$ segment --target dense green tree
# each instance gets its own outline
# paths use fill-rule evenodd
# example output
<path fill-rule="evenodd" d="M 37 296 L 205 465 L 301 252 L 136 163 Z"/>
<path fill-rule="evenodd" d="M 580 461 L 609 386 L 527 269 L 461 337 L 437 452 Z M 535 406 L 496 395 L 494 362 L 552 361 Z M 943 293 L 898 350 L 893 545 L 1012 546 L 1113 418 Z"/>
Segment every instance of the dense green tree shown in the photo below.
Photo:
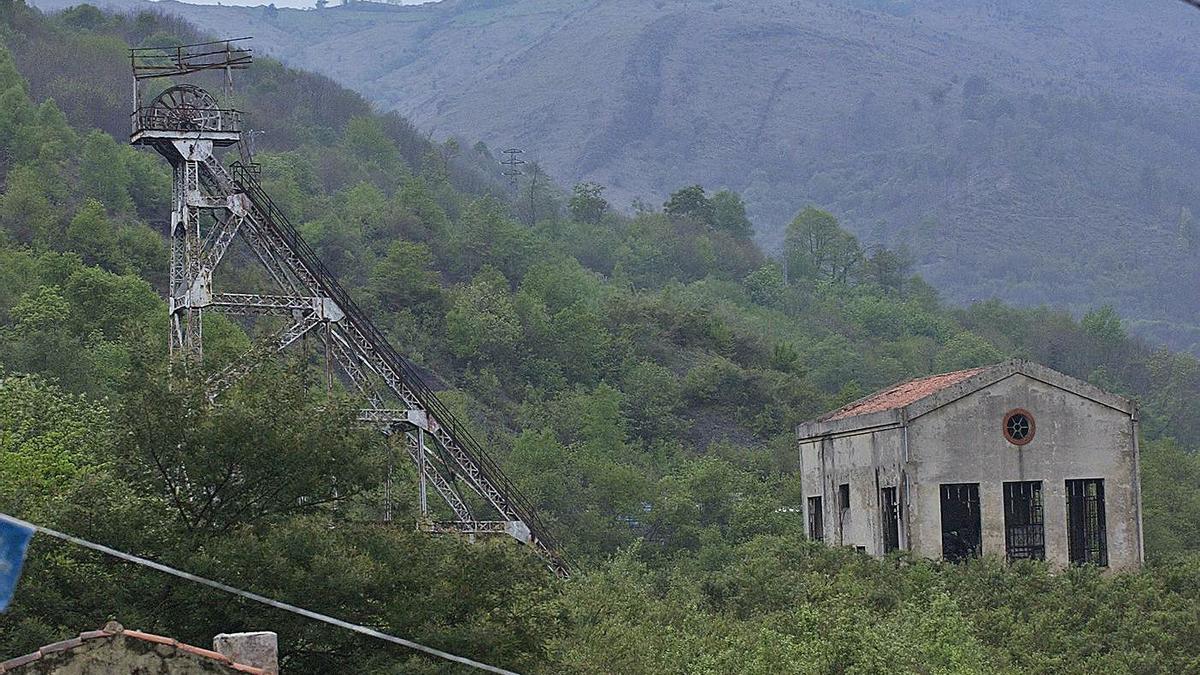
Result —
<path fill-rule="evenodd" d="M 806 278 L 845 283 L 858 271 L 862 261 L 862 252 L 855 237 L 841 228 L 833 214 L 807 207 L 788 226 L 784 244 L 789 276 L 794 279 Z"/>
<path fill-rule="evenodd" d="M 995 347 L 982 338 L 970 332 L 962 332 L 947 341 L 943 348 L 936 357 L 935 366 L 939 371 L 951 371 L 993 364 L 1001 360 L 1004 356 Z"/>
<path fill-rule="evenodd" d="M 385 227 L 384 221 L 387 216 L 387 197 L 376 185 L 368 181 L 358 183 L 343 193 L 343 201 L 342 212 L 346 227 L 359 229 L 367 241 L 383 236 Z"/>
<path fill-rule="evenodd" d="M 631 431 L 646 440 L 667 439 L 679 432 L 682 422 L 679 417 L 683 404 L 680 384 L 676 375 L 663 366 L 650 362 L 642 362 L 635 365 L 624 374 L 621 387 L 623 394 L 624 416 L 631 421 Z"/>
<path fill-rule="evenodd" d="M 25 82 L 18 72 L 11 56 L 7 50 L 0 49 L 0 147 L 4 152 L 5 165 L 10 167 L 15 159 L 27 159 L 28 148 L 22 147 L 24 143 L 31 139 L 32 123 L 36 115 L 34 107 L 28 96 Z"/>
<path fill-rule="evenodd" d="M 102 466 L 104 456 L 115 440 L 115 430 L 107 410 L 81 397 L 68 395 L 37 377 L 5 376 L 0 374 L 0 437 L 0 474 L 6 478 L 0 486 L 0 511 L 26 513 L 32 517 L 43 513 L 55 496 L 67 490 L 68 486 L 84 479 L 88 471 Z M 54 321 L 62 309 L 43 306 L 28 309 L 23 319 L 25 325 Z M 30 316 L 40 312 L 40 317 Z"/>
<path fill-rule="evenodd" d="M 156 469 L 147 486 L 173 507 L 178 523 L 191 532 L 225 532 L 244 524 L 257 523 L 295 513 L 313 512 L 352 499 L 375 484 L 381 468 L 378 453 L 372 452 L 368 437 L 351 423 L 356 409 L 348 403 L 311 404 L 300 382 L 287 374 L 275 376 L 255 375 L 232 393 L 228 406 L 207 406 L 203 388 L 163 387 L 161 377 L 146 381 L 126 403 L 122 416 L 129 433 L 130 450 L 144 463 Z M 173 423 L 186 418 L 187 424 Z"/>
<path fill-rule="evenodd" d="M 69 248 L 79 253 L 86 264 L 101 265 L 111 268 L 123 257 L 118 248 L 118 237 L 115 225 L 106 217 L 104 204 L 89 197 L 69 223 L 66 232 Z"/>
<path fill-rule="evenodd" d="M 736 237 L 743 238 L 750 238 L 753 234 L 753 226 L 746 214 L 746 205 L 738 194 L 728 190 L 722 190 L 714 194 L 711 199 L 712 210 L 713 214 L 712 223 L 717 229 L 725 231 Z"/>
<path fill-rule="evenodd" d="M 713 202 L 707 196 L 703 187 L 696 185 L 683 188 L 672 194 L 664 206 L 664 210 L 667 215 L 677 218 L 688 218 L 704 224 L 713 224 L 715 212 Z"/>
<path fill-rule="evenodd" d="M 25 79 L 19 71 L 10 51 L 6 49 L 0 51 L 0 91 L 7 91 L 14 88 L 18 88 L 24 92 L 27 88 L 27 83 Z"/>
<path fill-rule="evenodd" d="M 155 287 L 162 287 L 165 283 L 167 270 L 163 268 L 162 261 L 168 258 L 166 251 L 167 247 L 162 236 L 147 226 L 136 224 L 124 226 L 118 229 L 116 248 L 121 253 L 120 259 L 125 261 L 127 270 L 151 283 Z"/>
<path fill-rule="evenodd" d="M 3 193 L 0 197 L 0 226 L 11 240 L 20 243 L 46 245 L 58 226 L 58 220 L 50 194 L 46 188 L 46 176 L 29 165 L 21 165 L 8 172 Z"/>
<path fill-rule="evenodd" d="M 521 336 L 521 326 L 506 278 L 493 267 L 484 267 L 469 285 L 461 289 L 455 296 L 446 318 L 448 346 L 455 355 L 463 358 L 474 359 L 484 358 L 503 359 L 511 356 Z"/>
<path fill-rule="evenodd" d="M 1107 305 L 1099 309 L 1088 312 L 1082 318 L 1080 324 L 1085 334 L 1092 339 L 1103 349 L 1114 349 L 1125 343 L 1128 337 L 1122 324 L 1122 320 L 1111 305 Z"/>
<path fill-rule="evenodd" d="M 1122 325 L 1122 320 L 1111 305 L 1107 305 L 1099 309 L 1086 313 L 1083 317 L 1080 325 L 1088 335 L 1102 342 L 1110 344 L 1117 344 L 1124 341 L 1127 337 Z"/>
<path fill-rule="evenodd" d="M 911 274 L 912 262 L 909 257 L 906 250 L 894 251 L 880 247 L 864 260 L 863 269 L 865 279 L 881 288 L 891 292 L 902 292 Z"/>
<path fill-rule="evenodd" d="M 8 312 L 13 323 L 0 328 L 0 362 L 15 372 L 50 374 L 75 384 L 85 376 L 86 365 L 82 357 L 82 347 L 69 330 L 71 319 L 71 306 L 58 286 L 40 286 L 19 296 Z"/>
<path fill-rule="evenodd" d="M 483 199 L 470 204 L 456 229 L 451 234 L 450 244 L 455 258 L 455 272 L 465 275 L 473 275 L 486 265 L 494 266 L 507 277 L 519 278 L 522 272 L 539 257 L 541 245 L 534 237 L 531 230 L 515 222 L 507 216 L 499 203 L 490 199 Z"/>
<path fill-rule="evenodd" d="M 1200 550 L 1200 494 L 1192 488 L 1200 478 L 1200 457 L 1183 449 L 1171 438 L 1143 445 L 1141 462 L 1146 530 L 1145 537 L 1147 547 L 1157 556 L 1170 559 L 1191 551 Z"/>
<path fill-rule="evenodd" d="M 133 177 L 125 164 L 122 149 L 110 135 L 95 130 L 85 137 L 80 165 L 80 176 L 86 196 L 96 200 L 112 211 L 123 212 L 132 208 L 133 202 L 129 192 Z"/>
<path fill-rule="evenodd" d="M 572 218 L 578 222 L 593 224 L 599 223 L 611 206 L 603 197 L 604 187 L 598 184 L 585 182 L 578 184 L 573 188 L 573 192 L 568 205 Z"/>
<path fill-rule="evenodd" d="M 745 282 L 750 298 L 755 302 L 767 306 L 773 306 L 780 302 L 784 296 L 787 286 L 780 266 L 775 263 L 768 263 L 746 277 Z"/>
<path fill-rule="evenodd" d="M 604 280 L 572 259 L 536 263 L 528 269 L 521 283 L 521 290 L 532 294 L 544 302 L 550 311 L 556 312 L 578 302 L 591 302 L 599 299 L 605 291 Z"/>
<path fill-rule="evenodd" d="M 341 214 L 335 212 L 301 226 L 301 233 L 319 254 L 326 267 L 343 278 L 351 280 L 356 284 L 362 283 L 367 275 L 368 270 L 364 264 L 366 254 L 363 230 L 347 226 Z"/>
<path fill-rule="evenodd" d="M 375 265 L 370 274 L 369 288 L 380 301 L 383 309 L 390 311 L 396 311 L 404 307 L 413 308 L 430 305 L 436 310 L 442 296 L 438 273 L 433 267 L 433 256 L 427 245 L 400 240 L 392 243 L 384 257 Z"/>
<path fill-rule="evenodd" d="M 550 342 L 548 351 L 575 382 L 588 383 L 595 381 L 608 361 L 611 338 L 598 308 L 587 303 L 577 302 L 551 315 L 549 324 Z"/>
<path fill-rule="evenodd" d="M 346 124 L 342 141 L 347 150 L 366 160 L 376 170 L 394 179 L 403 175 L 407 169 L 394 142 L 387 134 L 378 119 L 364 116 L 350 119 Z"/>
<path fill-rule="evenodd" d="M 530 162 L 526 169 L 528 179 L 519 191 L 513 211 L 521 221 L 532 227 L 543 221 L 558 223 L 561 208 L 557 193 L 541 165 L 536 162 Z"/>

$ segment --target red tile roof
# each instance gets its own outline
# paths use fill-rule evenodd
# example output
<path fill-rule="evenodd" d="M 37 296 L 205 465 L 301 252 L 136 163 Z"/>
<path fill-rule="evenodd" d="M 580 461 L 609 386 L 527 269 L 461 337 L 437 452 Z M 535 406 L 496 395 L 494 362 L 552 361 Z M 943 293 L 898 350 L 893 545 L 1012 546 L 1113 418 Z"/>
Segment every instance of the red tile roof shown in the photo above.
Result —
<path fill-rule="evenodd" d="M 121 635 L 125 637 L 168 646 L 179 652 L 214 661 L 225 666 L 231 672 L 245 673 L 251 675 L 268 675 L 264 669 L 233 662 L 230 658 L 217 652 L 179 642 L 171 638 L 134 630 L 126 630 L 118 622 L 110 621 L 100 630 L 84 632 L 77 637 L 44 646 L 35 652 L 0 662 L 0 673 L 19 672 L 22 667 L 55 653 L 74 649 L 94 640 L 111 639 Z"/>
<path fill-rule="evenodd" d="M 990 368 L 982 367 L 941 374 L 913 380 L 891 387 L 849 404 L 820 418 L 818 421 L 829 422 L 866 414 L 898 409 L 906 406 L 961 382 Z"/>

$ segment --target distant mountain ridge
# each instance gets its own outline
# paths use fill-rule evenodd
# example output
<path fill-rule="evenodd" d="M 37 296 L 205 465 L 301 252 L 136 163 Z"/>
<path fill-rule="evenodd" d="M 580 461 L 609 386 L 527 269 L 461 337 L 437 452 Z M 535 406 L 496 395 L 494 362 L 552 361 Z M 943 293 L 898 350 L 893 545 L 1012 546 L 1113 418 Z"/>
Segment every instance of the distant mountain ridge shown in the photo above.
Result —
<path fill-rule="evenodd" d="M 1113 303 L 1142 334 L 1196 352 L 1200 343 L 1200 298 L 1187 291 L 1200 285 L 1200 189 L 1193 177 L 1200 174 L 1200 13 L 1172 0 L 1039 2 L 1035 0 L 762 0 L 752 3 L 682 0 L 449 0 L 405 7 L 360 2 L 318 11 L 155 4 L 218 35 L 255 35 L 256 47 L 295 65 L 328 74 L 435 134 L 522 147 L 563 183 L 588 180 L 606 185 L 619 207 L 638 199 L 657 206 L 671 190 L 693 182 L 741 191 L 765 243 L 777 244 L 791 215 L 809 203 L 831 210 L 867 243 L 909 248 L 921 273 L 954 302 L 998 297 L 1022 304 L 1050 304 L 1078 311 Z"/>

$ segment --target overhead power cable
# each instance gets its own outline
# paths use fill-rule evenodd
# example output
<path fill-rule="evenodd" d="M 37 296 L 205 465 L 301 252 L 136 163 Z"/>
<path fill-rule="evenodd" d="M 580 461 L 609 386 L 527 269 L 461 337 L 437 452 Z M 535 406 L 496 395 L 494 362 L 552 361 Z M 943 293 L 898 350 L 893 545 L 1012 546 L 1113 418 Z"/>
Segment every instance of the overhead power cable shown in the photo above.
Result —
<path fill-rule="evenodd" d="M 186 572 L 143 558 L 34 524 L 0 513 L 0 519 L 73 544 L 189 581 L 203 585 L 278 609 L 428 654 L 442 659 L 500 675 L 519 675 L 514 672 L 479 662 L 372 629 L 276 600 Z"/>

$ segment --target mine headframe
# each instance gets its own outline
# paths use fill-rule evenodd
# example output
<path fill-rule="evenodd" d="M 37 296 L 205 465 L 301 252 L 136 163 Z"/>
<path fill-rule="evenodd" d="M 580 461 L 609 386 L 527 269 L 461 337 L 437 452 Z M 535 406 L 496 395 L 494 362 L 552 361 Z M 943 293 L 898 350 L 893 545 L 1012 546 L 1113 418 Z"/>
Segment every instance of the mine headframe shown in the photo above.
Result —
<path fill-rule="evenodd" d="M 251 38 L 244 37 L 231 39 L 173 46 L 134 48 L 130 50 L 131 64 L 135 85 L 145 80 L 161 78 L 186 76 L 204 71 L 216 70 L 224 72 L 227 84 L 232 85 L 232 70 L 246 70 L 252 63 L 252 51 L 246 44 Z"/>
<path fill-rule="evenodd" d="M 223 105 L 205 89 L 190 83 L 174 83 L 144 101 L 141 82 L 223 70 L 229 94 L 232 71 L 249 67 L 251 51 L 232 40 L 174 47 L 131 49 L 135 96 L 130 143 L 151 147 L 171 163 L 173 173 L 168 290 L 169 351 L 173 372 L 200 373 L 203 354 L 203 314 L 214 311 L 253 322 L 260 339 L 242 357 L 206 380 L 211 400 L 274 355 L 303 339 L 314 338 L 323 350 L 328 387 L 338 381 L 362 396 L 368 406 L 359 412 L 359 422 L 377 429 L 390 439 L 400 439 L 417 470 L 421 515 L 417 524 L 426 531 L 476 535 L 505 533 L 533 547 L 558 576 L 568 575 L 569 565 L 538 513 L 471 434 L 429 388 L 412 363 L 396 351 L 344 289 L 261 186 L 256 167 L 250 161 L 241 112 Z M 268 287 L 225 290 L 215 274 L 234 245 L 265 270 Z M 437 522 L 430 517 L 426 494 L 430 486 L 446 503 L 453 518 Z M 237 145 L 242 157 L 227 167 L 214 152 Z M 480 507 L 496 515 L 480 521 L 474 513 Z M 477 495 L 465 500 L 460 485 Z"/>

